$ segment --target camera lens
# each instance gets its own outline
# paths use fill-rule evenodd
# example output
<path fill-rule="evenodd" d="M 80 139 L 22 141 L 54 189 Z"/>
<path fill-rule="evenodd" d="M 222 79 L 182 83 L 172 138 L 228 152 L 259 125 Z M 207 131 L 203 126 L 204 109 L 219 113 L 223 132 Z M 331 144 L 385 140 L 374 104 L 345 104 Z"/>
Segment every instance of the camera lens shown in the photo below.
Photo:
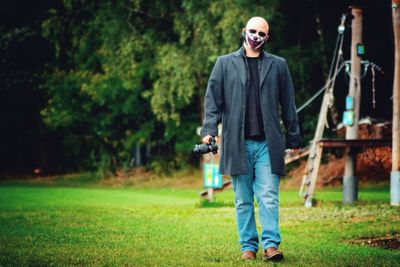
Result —
<path fill-rule="evenodd" d="M 209 147 L 209 145 L 205 144 L 201 144 L 199 145 L 195 145 L 194 149 L 193 150 L 194 153 L 197 154 L 205 154 L 211 151 Z"/>

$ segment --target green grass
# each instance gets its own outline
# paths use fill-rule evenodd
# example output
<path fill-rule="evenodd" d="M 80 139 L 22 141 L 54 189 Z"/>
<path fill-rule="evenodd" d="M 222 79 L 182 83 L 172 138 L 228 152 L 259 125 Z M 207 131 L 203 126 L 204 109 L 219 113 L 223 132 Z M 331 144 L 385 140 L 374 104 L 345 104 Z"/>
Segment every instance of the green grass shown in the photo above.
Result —
<path fill-rule="evenodd" d="M 240 250 L 236 229 L 234 210 L 232 206 L 233 197 L 231 189 L 217 195 L 217 205 L 205 205 L 201 203 L 198 194 L 200 189 L 148 188 L 104 188 L 47 186 L 8 182 L 0 184 L 0 266 L 63 266 L 67 265 L 94 266 L 254 266 L 274 265 L 261 261 L 261 250 L 258 254 L 258 260 L 254 262 L 244 262 L 240 260 Z M 356 206 L 341 206 L 341 193 L 340 189 L 317 190 L 318 208 L 304 209 L 296 191 L 282 191 L 280 197 L 282 243 L 280 247 L 285 255 L 285 261 L 277 265 L 288 266 L 400 266 L 400 251 L 368 247 L 352 244 L 350 240 L 357 237 L 369 237 L 400 233 L 400 209 L 389 205 L 389 192 L 387 187 L 363 189 L 360 193 L 360 203 Z"/>

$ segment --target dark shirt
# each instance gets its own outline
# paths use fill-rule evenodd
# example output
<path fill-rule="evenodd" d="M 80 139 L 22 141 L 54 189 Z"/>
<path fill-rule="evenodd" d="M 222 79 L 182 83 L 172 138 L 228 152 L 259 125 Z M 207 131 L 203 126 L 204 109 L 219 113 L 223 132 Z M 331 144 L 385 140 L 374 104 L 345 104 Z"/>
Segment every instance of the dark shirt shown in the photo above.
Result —
<path fill-rule="evenodd" d="M 260 58 L 254 58 L 246 57 L 247 61 L 248 68 L 249 74 L 248 95 L 247 99 L 245 119 L 245 139 L 260 140 L 264 140 L 265 136 L 264 132 L 260 104 L 260 80 L 258 67 Z"/>

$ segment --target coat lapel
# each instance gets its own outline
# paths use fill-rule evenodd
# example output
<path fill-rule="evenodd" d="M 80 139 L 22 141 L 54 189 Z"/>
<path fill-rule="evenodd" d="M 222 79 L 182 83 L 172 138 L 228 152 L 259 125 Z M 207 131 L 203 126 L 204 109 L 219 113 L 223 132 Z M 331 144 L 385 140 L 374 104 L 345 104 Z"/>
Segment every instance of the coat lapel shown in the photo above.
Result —
<path fill-rule="evenodd" d="M 267 76 L 272 64 L 272 58 L 268 53 L 264 52 L 264 54 L 262 58 L 260 74 L 260 88 L 262 88 L 262 85 Z"/>
<path fill-rule="evenodd" d="M 241 80 L 243 87 L 244 88 L 245 88 L 246 82 L 246 69 L 243 57 L 240 51 L 236 51 L 235 55 L 232 60 L 233 62 L 233 64 Z"/>

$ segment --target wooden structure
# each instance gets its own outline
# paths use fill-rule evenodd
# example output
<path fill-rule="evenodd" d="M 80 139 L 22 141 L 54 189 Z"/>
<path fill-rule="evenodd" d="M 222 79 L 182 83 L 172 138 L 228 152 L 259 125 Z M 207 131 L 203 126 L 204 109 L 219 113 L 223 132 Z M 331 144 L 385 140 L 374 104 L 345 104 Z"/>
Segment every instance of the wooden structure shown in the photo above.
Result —
<path fill-rule="evenodd" d="M 400 205 L 400 168 L 399 164 L 400 158 L 400 5 L 400 0 L 392 0 L 392 15 L 394 35 L 395 49 L 395 65 L 393 91 L 393 113 L 392 136 L 393 141 L 392 150 L 392 161 L 391 184 L 391 205 Z"/>

